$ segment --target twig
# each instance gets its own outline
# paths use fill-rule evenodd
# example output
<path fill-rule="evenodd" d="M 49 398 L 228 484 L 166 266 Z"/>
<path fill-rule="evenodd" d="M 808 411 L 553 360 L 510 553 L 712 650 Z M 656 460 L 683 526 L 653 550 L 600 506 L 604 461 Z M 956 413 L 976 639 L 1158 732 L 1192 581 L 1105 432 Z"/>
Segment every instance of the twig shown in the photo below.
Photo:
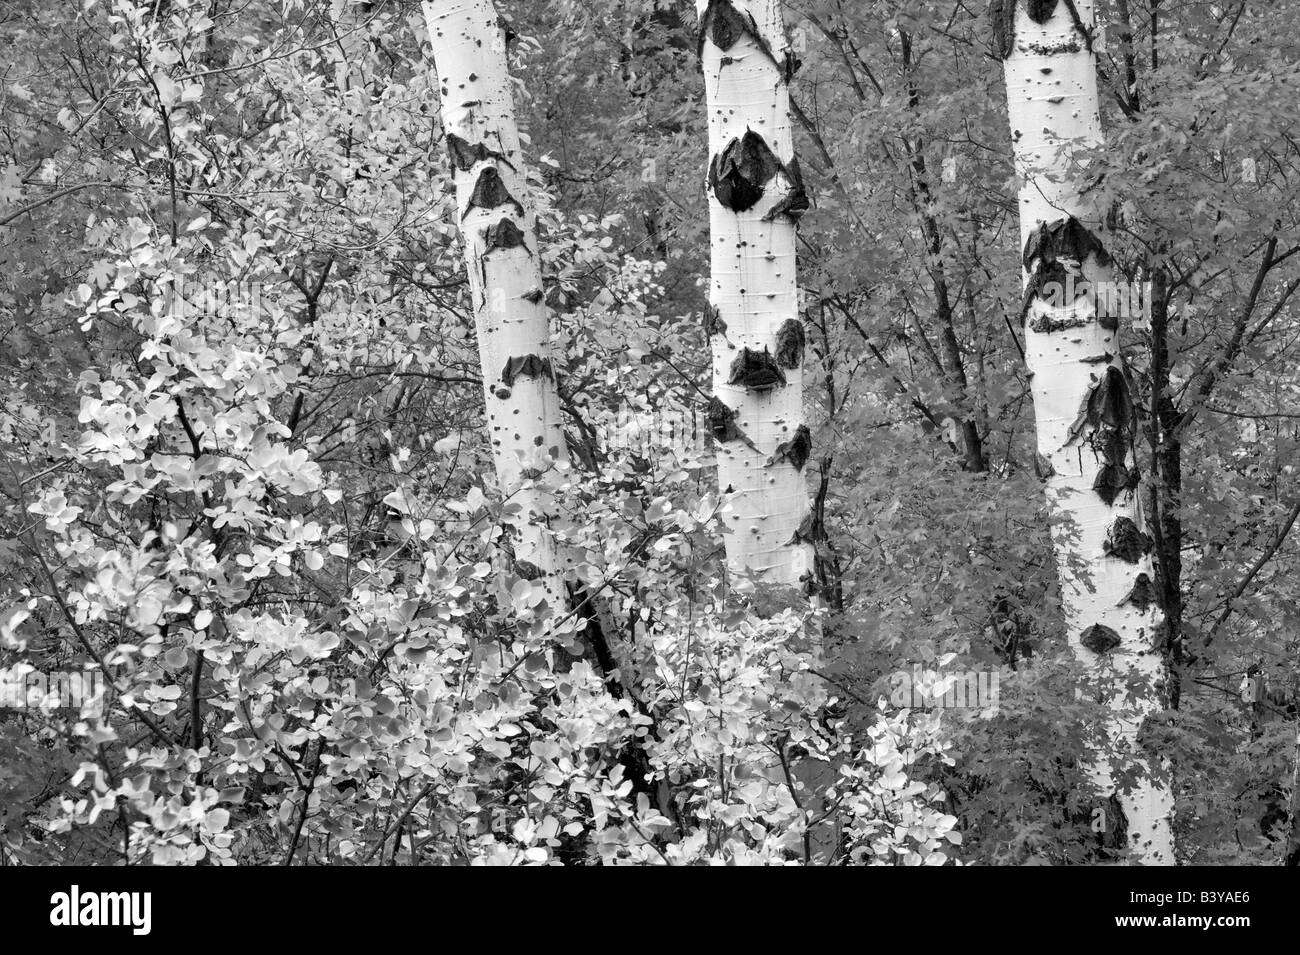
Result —
<path fill-rule="evenodd" d="M 1206 647 L 1211 643 L 1233 611 L 1233 602 L 1242 596 L 1256 576 L 1281 547 L 1300 514 L 1300 499 L 1292 507 L 1287 517 L 1272 541 L 1252 566 L 1246 575 L 1229 597 L 1225 598 L 1224 609 L 1211 628 L 1204 641 Z"/>

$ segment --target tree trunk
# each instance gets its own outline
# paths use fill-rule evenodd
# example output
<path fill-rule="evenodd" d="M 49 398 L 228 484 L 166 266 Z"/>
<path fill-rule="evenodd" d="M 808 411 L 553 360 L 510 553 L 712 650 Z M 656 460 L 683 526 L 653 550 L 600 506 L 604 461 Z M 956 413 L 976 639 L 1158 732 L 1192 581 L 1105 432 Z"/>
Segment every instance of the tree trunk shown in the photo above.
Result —
<path fill-rule="evenodd" d="M 1148 523 L 1155 542 L 1156 567 L 1162 607 L 1165 613 L 1166 657 L 1171 666 L 1168 695 L 1171 708 L 1177 709 L 1180 703 L 1183 656 L 1182 548 L 1184 535 L 1181 514 L 1182 490 L 1182 466 L 1181 415 L 1175 402 L 1168 340 L 1170 323 L 1168 276 L 1163 264 L 1154 264 L 1149 269 L 1151 283 L 1149 293 L 1151 308 L 1150 353 L 1149 357 L 1151 400 L 1149 428 L 1153 437 L 1152 513 L 1148 515 Z"/>
<path fill-rule="evenodd" d="M 1293 769 L 1291 790 L 1288 806 L 1288 832 L 1281 865 L 1288 867 L 1300 867 L 1300 722 L 1298 722 L 1293 757 Z"/>
<path fill-rule="evenodd" d="M 555 609 L 563 605 L 563 590 L 555 576 L 560 568 L 556 549 L 547 531 L 548 498 L 544 476 L 556 461 L 567 457 L 550 348 L 548 314 L 544 303 L 536 221 L 530 206 L 507 66 L 505 28 L 490 0 L 431 0 L 423 5 L 440 86 L 442 118 L 457 196 L 457 218 L 462 233 L 484 385 L 489 432 L 497 477 L 504 494 L 523 508 L 514 522 L 516 560 L 524 577 L 538 571 L 550 578 Z"/>
<path fill-rule="evenodd" d="M 725 543 L 729 568 L 736 577 L 752 572 L 759 581 L 788 585 L 812 581 L 815 529 L 803 469 L 810 453 L 810 435 L 803 422 L 803 327 L 799 312 L 796 267 L 796 220 L 808 206 L 794 155 L 787 83 L 795 62 L 786 39 L 777 0 L 698 0 L 701 57 L 707 98 L 710 155 L 711 295 L 710 337 L 713 357 L 713 395 L 708 422 L 716 440 L 720 488 L 733 490 Z"/>
<path fill-rule="evenodd" d="M 1114 291 L 1109 258 L 1095 233 L 1099 225 L 1080 168 L 1084 151 L 1103 145 L 1091 33 L 1094 17 L 1093 0 L 993 0 L 994 45 L 1004 60 L 1010 124 L 1017 166 L 1025 288 L 1025 351 L 1032 382 L 1039 451 L 1048 474 L 1047 491 L 1070 648 L 1091 673 L 1110 711 L 1104 745 L 1097 748 L 1087 770 L 1101 792 L 1104 812 L 1118 804 L 1126 819 L 1107 821 L 1107 831 L 1126 831 L 1131 857 L 1146 864 L 1173 864 L 1170 787 L 1150 779 L 1151 756 L 1143 754 L 1137 738 L 1145 720 L 1161 708 L 1168 678 L 1164 655 L 1164 617 L 1139 498 L 1134 448 L 1137 417 L 1129 379 L 1121 358 L 1113 298 L 1072 285 L 1086 281 L 1098 293 Z M 1127 753 L 1141 770 L 1138 784 L 1118 793 L 1115 779 Z M 1125 691 L 1130 681 L 1140 684 L 1134 695 Z"/>
<path fill-rule="evenodd" d="M 940 343 L 938 368 L 960 404 L 961 418 L 957 423 L 958 439 L 965 469 L 972 472 L 984 472 L 986 468 L 982 439 L 971 395 L 962 352 L 955 330 L 955 310 L 944 265 L 942 232 L 934 210 L 935 205 L 924 154 L 924 142 L 919 134 L 914 141 L 904 134 L 902 142 L 910 170 L 909 196 L 920 223 L 927 256 L 926 270 L 930 277 L 935 297 L 935 316 Z M 899 39 L 909 108 L 916 116 L 920 125 L 920 93 L 912 74 L 914 67 L 910 35 L 900 30 Z M 971 294 L 968 282 L 965 290 Z"/>
<path fill-rule="evenodd" d="M 547 529 L 554 506 L 547 489 L 552 462 L 567 460 L 559 394 L 551 358 L 548 314 L 544 301 L 536 220 L 529 206 L 524 165 L 509 82 L 505 27 L 490 0 L 428 0 L 423 6 L 440 83 L 442 117 L 457 195 L 457 211 L 465 249 L 495 467 L 503 492 L 523 507 L 514 522 L 516 569 L 522 576 L 545 575 L 549 606 L 557 613 L 568 607 L 585 622 L 584 637 L 614 696 L 631 699 L 643 715 L 649 715 L 636 694 L 634 676 L 620 665 L 611 613 L 600 596 L 564 579 L 563 567 L 573 561 L 556 546 Z M 644 742 L 630 741 L 620 757 L 636 792 L 648 795 L 666 817 L 677 818 L 668 781 L 654 778 Z"/>

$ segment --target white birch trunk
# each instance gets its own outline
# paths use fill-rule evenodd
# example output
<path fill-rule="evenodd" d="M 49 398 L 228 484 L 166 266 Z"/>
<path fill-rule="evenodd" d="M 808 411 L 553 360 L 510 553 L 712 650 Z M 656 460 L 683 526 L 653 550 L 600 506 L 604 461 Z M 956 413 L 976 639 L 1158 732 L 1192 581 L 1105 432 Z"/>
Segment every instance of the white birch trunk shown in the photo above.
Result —
<path fill-rule="evenodd" d="M 518 534 L 514 552 L 526 575 L 534 568 L 547 576 L 557 611 L 563 606 L 557 551 L 547 529 L 547 516 L 552 506 L 545 476 L 554 460 L 567 459 L 551 353 L 548 314 L 544 303 L 536 221 L 530 205 L 508 71 L 504 29 L 491 0 L 428 0 L 423 7 L 440 86 L 442 117 L 457 197 L 457 219 L 462 233 L 483 378 L 489 433 L 496 471 L 503 493 L 523 510 L 512 523 Z"/>
<path fill-rule="evenodd" d="M 796 268 L 796 220 L 806 206 L 793 149 L 787 80 L 793 64 L 777 0 L 698 0 L 701 57 L 707 98 L 710 165 L 711 282 L 713 381 L 710 426 L 716 440 L 720 489 L 733 491 L 725 541 L 729 568 L 736 579 L 750 571 L 762 582 L 793 585 L 812 578 L 813 562 L 811 509 L 802 468 L 809 454 L 808 430 L 803 427 L 802 376 L 803 331 L 799 313 Z"/>
<path fill-rule="evenodd" d="M 1146 864 L 1174 864 L 1171 790 L 1146 778 L 1128 793 L 1116 792 L 1117 753 L 1135 751 L 1142 720 L 1161 708 L 1166 672 L 1162 645 L 1164 616 L 1158 602 L 1149 539 L 1144 536 L 1133 454 L 1136 420 L 1119 346 L 1116 315 L 1091 294 L 1075 299 L 1066 282 L 1086 280 L 1103 293 L 1114 289 L 1108 257 L 1095 236 L 1099 218 L 1086 192 L 1082 152 L 1102 146 L 1095 61 L 1090 38 L 1094 17 L 1093 0 L 1075 0 L 1072 6 L 1064 0 L 994 0 L 995 46 L 1004 57 L 1009 116 L 1017 169 L 1026 290 L 1025 349 L 1032 385 L 1040 459 L 1048 472 L 1047 493 L 1070 647 L 1094 675 L 1112 714 L 1104 747 L 1098 749 L 1088 771 L 1104 795 L 1115 794 L 1125 816 L 1131 858 Z M 1142 686 L 1135 699 L 1125 697 L 1130 681 Z M 1145 771 L 1151 760 L 1138 760 Z"/>

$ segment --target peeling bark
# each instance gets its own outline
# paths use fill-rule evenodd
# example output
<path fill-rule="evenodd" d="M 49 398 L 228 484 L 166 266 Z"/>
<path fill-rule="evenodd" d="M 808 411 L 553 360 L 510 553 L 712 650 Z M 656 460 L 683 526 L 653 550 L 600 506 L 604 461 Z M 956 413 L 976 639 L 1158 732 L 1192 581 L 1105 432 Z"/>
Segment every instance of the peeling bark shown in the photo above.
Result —
<path fill-rule="evenodd" d="M 764 221 L 771 221 L 783 216 L 796 223 L 810 207 L 801 171 L 797 157 L 792 157 L 790 161 L 782 166 L 781 173 L 785 180 L 784 192 L 775 205 L 765 214 Z"/>
<path fill-rule="evenodd" d="M 802 470 L 811 454 L 811 436 L 810 429 L 805 425 L 800 425 L 796 431 L 795 436 L 789 441 L 778 445 L 773 460 L 787 460 L 798 472 Z"/>
<path fill-rule="evenodd" d="M 801 543 L 812 544 L 816 542 L 817 534 L 817 523 L 814 514 L 810 511 L 793 533 L 791 540 L 792 545 Z"/>
<path fill-rule="evenodd" d="M 719 335 L 725 337 L 727 332 L 727 326 L 720 313 L 716 307 L 710 306 L 707 313 L 705 329 L 707 336 Z"/>
<path fill-rule="evenodd" d="M 1133 460 L 1136 431 L 1136 408 L 1131 398 L 1126 377 L 1117 365 L 1111 364 L 1088 394 L 1084 408 L 1071 431 L 1072 439 L 1083 433 L 1101 464 L 1091 487 L 1107 505 L 1112 505 L 1121 493 L 1133 493 L 1140 479 L 1140 472 Z M 1081 358 L 1080 363 L 1093 364 L 1091 360 Z"/>

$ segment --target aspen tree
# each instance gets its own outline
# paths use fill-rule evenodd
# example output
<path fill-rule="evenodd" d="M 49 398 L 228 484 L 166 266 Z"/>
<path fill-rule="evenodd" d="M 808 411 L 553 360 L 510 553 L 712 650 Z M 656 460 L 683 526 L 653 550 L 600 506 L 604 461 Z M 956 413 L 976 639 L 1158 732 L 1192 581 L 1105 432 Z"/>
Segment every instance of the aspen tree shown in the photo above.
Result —
<path fill-rule="evenodd" d="M 579 585 L 567 588 L 562 570 L 573 559 L 559 550 L 547 529 L 554 506 L 547 489 L 551 463 L 567 462 L 558 391 L 551 357 L 548 313 L 544 303 L 536 217 L 528 205 L 527 185 L 506 60 L 506 27 L 490 0 L 426 0 L 423 5 L 440 84 L 443 123 L 453 174 L 478 339 L 490 435 L 498 478 L 504 492 L 524 506 L 517 521 L 516 568 L 527 577 L 533 568 L 545 576 L 549 603 L 556 612 L 568 606 L 585 621 L 584 634 L 615 698 L 636 697 L 635 681 L 621 666 L 614 638 L 616 631 L 607 601 Z M 631 740 L 620 757 L 635 791 L 649 795 L 665 817 L 676 817 L 666 779 L 655 780 L 644 745 Z"/>
<path fill-rule="evenodd" d="M 1123 817 L 1106 821 L 1107 829 L 1124 833 L 1133 858 L 1145 864 L 1173 864 L 1172 795 L 1168 785 L 1152 779 L 1152 756 L 1142 753 L 1138 734 L 1147 718 L 1161 709 L 1167 678 L 1164 650 L 1164 617 L 1155 583 L 1151 539 L 1144 533 L 1134 448 L 1138 412 L 1120 350 L 1111 260 L 1098 235 L 1101 219 L 1089 193 L 1084 154 L 1103 146 L 1093 45 L 1093 0 L 992 0 L 993 46 L 1003 61 L 1010 124 L 1018 177 L 1018 196 L 1023 254 L 1025 349 L 1031 380 L 1041 467 L 1044 472 L 1069 643 L 1077 658 L 1089 668 L 1109 708 L 1105 746 L 1095 749 L 1087 770 L 1107 800 L 1101 811 Z M 1141 772 L 1137 784 L 1120 788 L 1116 775 L 1128 756 Z"/>
<path fill-rule="evenodd" d="M 814 525 L 803 470 L 810 453 L 810 433 L 804 421 L 802 394 L 804 332 L 800 317 L 796 269 L 796 221 L 808 205 L 793 148 L 788 87 L 796 62 L 785 35 L 778 0 L 698 0 L 700 53 L 706 89 L 710 159 L 708 173 L 711 242 L 710 335 L 712 354 L 713 397 L 708 408 L 708 425 L 716 441 L 720 488 L 733 491 L 725 541 L 728 564 L 733 574 L 753 573 L 762 582 L 790 585 L 812 580 Z"/>
<path fill-rule="evenodd" d="M 456 217 L 462 234 L 484 386 L 489 433 L 496 472 L 504 494 L 523 509 L 513 525 L 518 534 L 515 550 L 519 568 L 526 577 L 538 572 L 547 576 L 553 597 L 562 595 L 557 552 L 547 530 L 549 499 L 543 477 L 555 462 L 567 459 L 550 345 L 548 313 L 544 303 L 536 219 L 529 205 L 526 178 L 507 65 L 505 26 L 490 0 L 429 0 L 423 6 L 440 87 L 442 119 L 456 193 Z"/>

